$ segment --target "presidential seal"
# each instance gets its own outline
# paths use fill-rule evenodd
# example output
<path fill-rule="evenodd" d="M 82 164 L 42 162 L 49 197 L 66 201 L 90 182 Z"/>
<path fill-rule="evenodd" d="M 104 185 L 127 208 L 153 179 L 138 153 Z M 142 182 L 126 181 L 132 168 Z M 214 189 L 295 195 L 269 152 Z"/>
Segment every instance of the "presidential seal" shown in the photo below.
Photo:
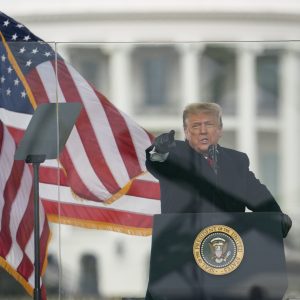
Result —
<path fill-rule="evenodd" d="M 193 249 L 194 258 L 199 267 L 208 273 L 215 275 L 224 275 L 232 272 L 239 266 L 242 261 L 244 254 L 244 247 L 242 239 L 236 231 L 229 227 L 224 225 L 214 225 L 205 228 L 198 234 L 194 242 Z"/>

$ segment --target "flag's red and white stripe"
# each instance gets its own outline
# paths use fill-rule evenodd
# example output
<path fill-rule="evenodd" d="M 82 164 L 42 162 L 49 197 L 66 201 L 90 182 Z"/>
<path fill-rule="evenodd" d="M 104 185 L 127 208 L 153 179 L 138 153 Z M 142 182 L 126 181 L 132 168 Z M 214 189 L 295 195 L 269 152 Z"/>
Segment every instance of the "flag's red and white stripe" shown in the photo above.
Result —
<path fill-rule="evenodd" d="M 136 232 L 140 234 L 150 234 L 152 225 L 152 215 L 160 212 L 159 189 L 159 184 L 152 176 L 146 173 L 145 164 L 145 149 L 151 144 L 151 136 L 126 115 L 118 110 L 102 95 L 98 92 L 72 67 L 64 62 L 59 61 L 55 71 L 55 64 L 48 62 L 44 62 L 26 76 L 37 105 L 42 103 L 69 102 L 79 102 L 83 103 L 83 109 L 60 157 L 60 164 L 47 162 L 41 166 L 40 176 L 42 184 L 40 188 L 41 197 L 46 211 L 51 220 L 98 228 L 105 228 L 127 232 Z M 24 114 L 0 111 L 16 140 L 21 136 L 21 132 L 27 128 L 30 116 Z M 57 185 L 61 186 L 58 191 Z M 24 122 L 19 121 L 24 118 Z"/>
<path fill-rule="evenodd" d="M 7 128 L 0 122 L 0 163 L 1 167 L 0 178 L 0 246 L 1 265 L 11 273 L 17 280 L 21 282 L 28 292 L 32 294 L 34 283 L 34 212 L 32 176 L 30 169 L 23 161 L 14 161 L 15 143 Z M 41 265 L 45 270 L 46 258 L 46 249 L 50 233 L 47 220 L 42 205 L 40 211 L 40 243 Z"/>
<path fill-rule="evenodd" d="M 66 144 L 66 150 L 63 154 L 61 160 L 66 170 L 72 172 L 71 178 L 75 188 L 77 184 L 83 185 L 90 200 L 105 201 L 127 184 L 134 177 L 145 171 L 144 161 L 145 157 L 144 151 L 151 143 L 150 136 L 136 124 L 117 110 L 104 96 L 99 93 L 75 70 L 60 60 L 57 65 L 58 69 L 56 74 L 54 65 L 50 62 L 46 62 L 37 66 L 36 71 L 26 76 L 36 101 L 41 98 L 50 102 L 81 102 L 84 108 Z M 81 190 L 77 192 L 83 194 Z"/>

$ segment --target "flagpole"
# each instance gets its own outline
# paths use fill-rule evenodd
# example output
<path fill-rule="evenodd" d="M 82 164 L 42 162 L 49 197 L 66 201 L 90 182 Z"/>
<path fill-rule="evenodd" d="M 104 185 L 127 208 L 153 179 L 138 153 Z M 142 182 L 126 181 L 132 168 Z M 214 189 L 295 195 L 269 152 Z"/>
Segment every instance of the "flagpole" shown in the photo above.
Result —
<path fill-rule="evenodd" d="M 26 159 L 26 163 L 32 163 L 33 169 L 33 179 L 34 201 L 34 276 L 35 280 L 33 299 L 36 300 L 41 300 L 41 288 L 40 275 L 41 271 L 40 264 L 40 220 L 39 197 L 39 167 L 41 163 L 45 161 L 47 155 L 28 155 Z"/>

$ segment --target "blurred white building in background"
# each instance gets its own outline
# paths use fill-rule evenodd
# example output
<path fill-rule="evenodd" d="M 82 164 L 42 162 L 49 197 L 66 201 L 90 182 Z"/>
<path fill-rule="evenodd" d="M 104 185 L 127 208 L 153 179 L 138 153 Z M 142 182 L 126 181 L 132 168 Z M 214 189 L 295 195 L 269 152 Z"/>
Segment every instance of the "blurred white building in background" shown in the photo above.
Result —
<path fill-rule="evenodd" d="M 224 109 L 224 135 L 220 144 L 246 152 L 250 158 L 252 170 L 273 192 L 281 206 L 294 220 L 294 225 L 286 244 L 287 259 L 294 265 L 300 260 L 300 241 L 297 237 L 300 229 L 298 197 L 300 190 L 300 99 L 300 2 L 295 0 L 277 1 L 211 0 L 207 1 L 187 0 L 183 1 L 167 0 L 153 1 L 119 0 L 101 1 L 97 0 L 71 1 L 4 0 L 2 4 L 2 11 L 23 23 L 36 35 L 49 42 L 56 42 L 57 51 L 113 102 L 120 109 L 153 134 L 175 129 L 178 138 L 183 138 L 181 115 L 182 109 L 187 103 L 206 100 L 218 102 Z M 145 293 L 151 242 L 151 237 L 133 237 L 113 233 L 82 229 L 68 226 L 53 226 L 53 240 L 50 245 L 50 253 L 55 260 L 61 258 L 63 269 L 63 286 L 66 291 L 80 292 L 87 283 L 95 281 L 98 292 L 106 297 L 129 296 L 142 297 Z M 288 290 L 293 291 L 300 281 L 291 275 Z M 85 278 L 80 277 L 84 270 L 90 275 Z"/>

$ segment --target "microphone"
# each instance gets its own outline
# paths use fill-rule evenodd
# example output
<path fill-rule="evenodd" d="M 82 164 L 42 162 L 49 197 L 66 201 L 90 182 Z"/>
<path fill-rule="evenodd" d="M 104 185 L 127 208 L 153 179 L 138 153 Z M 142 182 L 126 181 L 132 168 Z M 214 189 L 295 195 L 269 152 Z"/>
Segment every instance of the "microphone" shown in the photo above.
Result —
<path fill-rule="evenodd" d="M 216 175 L 218 172 L 218 152 L 217 145 L 215 144 L 211 144 L 213 145 L 209 145 L 208 150 L 208 157 L 212 162 L 212 167 Z"/>

